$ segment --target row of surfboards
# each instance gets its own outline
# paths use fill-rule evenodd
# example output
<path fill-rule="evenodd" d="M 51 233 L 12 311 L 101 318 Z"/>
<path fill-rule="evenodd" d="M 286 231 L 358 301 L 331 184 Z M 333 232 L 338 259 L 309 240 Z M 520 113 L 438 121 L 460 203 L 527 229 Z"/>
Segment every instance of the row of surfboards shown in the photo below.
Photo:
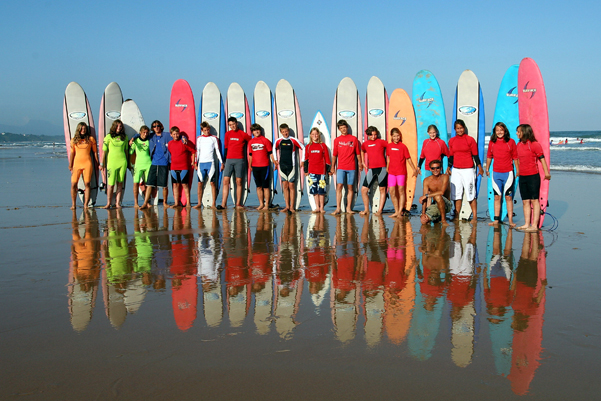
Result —
<path fill-rule="evenodd" d="M 374 76 L 368 82 L 364 110 L 355 83 L 348 76 L 340 82 L 335 93 L 330 132 L 323 114 L 318 110 L 310 126 L 320 128 L 323 141 L 331 151 L 332 141 L 340 134 L 335 127 L 338 120 L 343 119 L 350 125 L 349 133 L 365 142 L 364 131 L 368 126 L 376 126 L 384 139 L 390 141 L 389 131 L 396 127 L 401 130 L 403 143 L 408 147 L 412 160 L 417 162 L 424 140 L 428 138 L 427 127 L 432 124 L 438 127 L 441 139 L 448 143 L 447 122 L 442 93 L 436 77 L 430 71 L 422 70 L 414 77 L 412 97 L 404 89 L 395 89 L 389 98 L 382 81 Z M 280 135 L 278 125 L 285 123 L 290 127 L 290 136 L 304 141 L 302 120 L 297 96 L 289 82 L 283 79 L 278 82 L 274 95 L 264 81 L 258 82 L 253 93 L 253 109 L 252 114 L 247 97 L 239 84 L 233 82 L 228 89 L 225 103 L 217 86 L 210 82 L 203 88 L 197 116 L 193 93 L 188 83 L 180 78 L 173 85 L 170 102 L 169 127 L 178 126 L 194 144 L 201 122 L 206 121 L 211 125 L 211 133 L 223 141 L 228 117 L 236 117 L 242 130 L 248 132 L 252 123 L 260 123 L 268 140 L 275 142 Z M 492 127 L 500 120 L 506 124 L 513 139 L 517 142 L 516 128 L 519 123 L 531 124 L 548 162 L 549 158 L 549 131 L 546 95 L 540 70 L 532 59 L 524 58 L 519 65 L 512 65 L 504 75 L 498 94 Z M 482 91 L 477 76 L 470 70 L 465 70 L 460 76 L 455 93 L 452 120 L 463 119 L 468 129 L 467 133 L 477 141 L 480 160 L 484 160 L 485 139 L 485 117 Z M 113 81 L 105 90 L 101 103 L 98 139 L 99 146 L 114 120 L 119 118 L 123 121 L 128 137 L 132 137 L 145 122 L 134 100 L 123 101 L 121 90 Z M 73 82 L 67 86 L 64 105 L 65 139 L 68 145 L 78 122 L 85 121 L 95 135 L 93 119 L 85 93 L 77 83 Z M 408 174 L 406 188 L 406 209 L 411 210 L 417 179 Z M 306 184 L 304 174 L 300 169 L 296 189 L 296 208 L 300 204 Z M 549 182 L 543 179 L 541 186 L 540 208 L 546 211 Z M 371 210 L 378 210 L 381 200 L 376 186 L 370 188 Z M 243 180 L 243 203 L 249 194 L 250 168 Z M 464 202 L 459 218 L 468 219 L 471 213 L 468 202 Z M 490 181 L 488 187 L 489 210 L 494 210 L 494 196 Z M 90 203 L 95 202 L 99 181 L 97 170 Z M 211 204 L 211 191 L 206 191 L 202 201 L 206 206 Z M 362 177 L 357 175 L 354 183 L 356 200 Z M 272 195 L 277 193 L 278 175 L 274 171 Z M 316 208 L 312 196 L 307 194 L 311 207 Z M 233 201 L 235 196 L 235 184 L 230 189 Z M 482 177 L 477 178 L 478 193 Z M 503 219 L 508 212 L 503 204 Z M 335 186 L 335 174 L 330 183 Z M 451 137 L 456 134 L 452 126 Z M 343 211 L 346 205 L 342 202 Z"/>

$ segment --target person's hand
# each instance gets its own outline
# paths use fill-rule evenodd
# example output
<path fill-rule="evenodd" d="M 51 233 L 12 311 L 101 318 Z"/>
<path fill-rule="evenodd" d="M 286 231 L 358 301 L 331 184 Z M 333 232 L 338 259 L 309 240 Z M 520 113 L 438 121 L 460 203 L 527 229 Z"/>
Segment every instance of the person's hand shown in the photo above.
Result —
<path fill-rule="evenodd" d="M 490 174 L 489 170 L 486 170 L 486 176 L 489 176 Z"/>
<path fill-rule="evenodd" d="M 129 141 L 129 146 L 131 147 L 134 141 L 134 138 L 131 138 Z"/>
<path fill-rule="evenodd" d="M 446 171 L 447 176 L 448 175 L 451 175 L 451 169 L 449 166 Z"/>
<path fill-rule="evenodd" d="M 417 174 L 421 175 L 422 171 L 421 173 L 421 168 L 418 167 L 417 170 Z"/>
<path fill-rule="evenodd" d="M 551 178 L 551 174 L 549 173 L 545 175 L 545 180 L 550 180 Z"/>
<path fill-rule="evenodd" d="M 220 170 L 221 171 L 223 171 L 225 166 L 222 162 L 222 164 Z"/>
<path fill-rule="evenodd" d="M 480 166 L 478 170 L 478 175 L 483 176 L 484 174 L 484 172 L 481 166 Z"/>
<path fill-rule="evenodd" d="M 418 175 L 418 170 L 417 169 L 413 171 L 413 177 L 417 177 Z"/>

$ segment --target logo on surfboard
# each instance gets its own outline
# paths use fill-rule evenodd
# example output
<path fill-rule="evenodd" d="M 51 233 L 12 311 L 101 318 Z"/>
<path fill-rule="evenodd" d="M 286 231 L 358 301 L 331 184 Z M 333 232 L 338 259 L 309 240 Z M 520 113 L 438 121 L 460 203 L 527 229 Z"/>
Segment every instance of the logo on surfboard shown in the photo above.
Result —
<path fill-rule="evenodd" d="M 406 122 L 407 118 L 402 116 L 399 116 L 400 111 L 401 110 L 397 111 L 393 117 L 394 120 L 398 120 L 402 121 L 400 125 L 401 126 Z"/>
<path fill-rule="evenodd" d="M 532 99 L 535 94 L 536 94 L 537 90 L 536 88 L 528 88 L 529 82 L 529 81 L 524 85 L 523 92 L 524 93 L 531 93 L 530 99 Z"/>
<path fill-rule="evenodd" d="M 260 118 L 265 118 L 269 117 L 271 113 L 269 111 L 263 110 L 261 110 L 256 112 L 256 116 Z"/>
<path fill-rule="evenodd" d="M 294 115 L 294 111 L 292 110 L 282 110 L 278 112 L 278 115 L 283 118 L 288 118 Z"/>
<path fill-rule="evenodd" d="M 112 120 L 120 119 L 121 115 L 120 111 L 109 111 L 105 113 L 106 117 Z"/>
<path fill-rule="evenodd" d="M 474 114 L 475 112 L 476 114 L 477 109 L 476 107 L 468 105 L 464 106 L 462 106 L 458 108 L 458 110 L 462 115 L 469 116 Z"/>
<path fill-rule="evenodd" d="M 357 114 L 354 112 L 349 110 L 339 111 L 338 115 L 343 118 L 352 118 Z"/>
<path fill-rule="evenodd" d="M 435 99 L 433 97 L 431 98 L 424 98 L 424 97 L 426 93 L 425 91 L 418 99 L 418 102 L 421 103 L 427 102 L 428 104 L 427 108 L 429 108 L 432 103 L 433 103 Z"/>
<path fill-rule="evenodd" d="M 240 112 L 233 112 L 228 114 L 230 115 L 228 116 L 233 117 L 237 119 L 240 119 L 244 117 L 244 113 Z"/>
<path fill-rule="evenodd" d="M 73 112 L 69 114 L 69 116 L 71 119 L 78 120 L 84 119 L 87 115 L 87 113 L 83 112 Z"/>
<path fill-rule="evenodd" d="M 384 110 L 380 109 L 372 109 L 367 113 L 373 117 L 377 118 L 383 116 L 384 114 Z"/>
<path fill-rule="evenodd" d="M 219 114 L 214 112 L 205 112 L 204 114 L 203 112 L 203 117 L 207 120 L 213 120 L 219 117 Z"/>
<path fill-rule="evenodd" d="M 181 112 L 183 112 L 187 109 L 188 105 L 186 104 L 180 104 L 181 99 L 178 99 L 174 106 L 174 107 L 178 108 L 182 108 Z"/>
<path fill-rule="evenodd" d="M 518 94 L 514 92 L 517 88 L 517 86 L 515 86 L 508 91 L 506 95 L 508 97 L 515 97 L 516 99 L 514 103 L 515 105 L 518 101 Z"/>

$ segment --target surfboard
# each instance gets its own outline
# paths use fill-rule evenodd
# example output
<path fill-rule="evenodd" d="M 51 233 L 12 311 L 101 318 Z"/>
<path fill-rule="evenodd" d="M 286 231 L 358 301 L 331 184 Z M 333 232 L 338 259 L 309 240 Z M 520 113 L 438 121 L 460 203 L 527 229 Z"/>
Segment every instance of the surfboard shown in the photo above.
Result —
<path fill-rule="evenodd" d="M 256 85 L 253 98 L 253 122 L 262 126 L 264 136 L 273 144 L 275 139 L 274 134 L 273 98 L 271 90 L 264 81 L 259 81 Z M 272 203 L 275 193 L 275 186 L 273 185 L 274 171 L 273 163 L 270 161 L 269 165 L 271 194 L 270 195 L 270 204 Z"/>
<path fill-rule="evenodd" d="M 326 146 L 328 148 L 330 159 L 330 161 L 332 157 L 331 146 L 331 139 L 329 130 L 323 114 L 318 110 L 312 122 L 310 131 L 314 128 L 318 128 L 321 133 L 321 140 Z M 309 189 L 308 176 L 306 176 L 306 185 L 309 203 L 311 208 L 313 211 L 317 208 L 314 195 L 309 193 Z M 328 203 L 329 199 L 330 181 L 331 181 L 330 176 L 325 176 L 326 186 L 326 192 L 324 200 L 324 206 Z M 310 139 L 306 139 L 305 147 L 310 141 Z"/>
<path fill-rule="evenodd" d="M 475 74 L 470 70 L 465 70 L 461 75 L 458 82 L 456 90 L 453 112 L 453 123 L 452 138 L 456 135 L 454 123 L 457 119 L 462 119 L 465 123 L 467 127 L 467 135 L 471 136 L 477 142 L 479 158 L 482 161 L 484 157 L 485 127 L 485 116 L 483 98 L 480 84 Z M 471 207 L 464 194 L 461 211 L 459 217 L 464 220 L 468 220 L 472 214 Z M 475 200 L 477 200 L 482 176 L 476 175 L 476 195 Z M 474 215 L 474 220 L 478 217 Z"/>
<path fill-rule="evenodd" d="M 211 135 L 216 136 L 218 139 L 221 154 L 223 154 L 223 140 L 227 131 L 226 126 L 226 120 L 223 100 L 220 91 L 215 83 L 210 82 L 205 85 L 203 90 L 199 107 L 200 111 L 198 117 L 199 122 L 198 131 L 198 135 L 202 135 L 200 124 L 205 121 L 211 126 Z M 206 185 L 203 194 L 203 198 L 199 201 L 207 208 L 212 206 L 212 190 L 210 185 Z M 214 161 L 216 168 L 216 173 L 218 176 L 216 187 L 218 195 L 221 187 L 222 176 L 221 171 L 221 165 L 216 155 Z"/>
<path fill-rule="evenodd" d="M 178 79 L 173 85 L 170 100 L 169 129 L 174 126 L 178 127 L 182 136 L 186 136 L 188 140 L 195 146 L 196 140 L 196 115 L 194 99 L 192 91 L 188 82 L 182 79 Z M 194 175 L 194 167 L 190 164 L 188 169 L 189 173 L 187 178 L 189 186 L 191 189 Z M 187 204 L 183 188 L 182 187 L 180 197 L 180 202 L 184 207 Z"/>
<path fill-rule="evenodd" d="M 361 133 L 363 128 L 360 101 L 357 88 L 355 84 L 351 78 L 345 76 L 338 85 L 335 95 L 332 116 L 332 121 L 333 139 L 340 137 L 340 132 L 337 128 L 337 122 L 342 119 L 346 120 L 350 128 L 348 134 L 356 137 L 359 139 L 363 137 Z M 354 208 L 358 194 L 358 184 L 361 178 L 361 172 L 357 171 L 353 185 L 355 194 L 352 201 L 351 208 Z M 341 210 L 346 213 L 347 187 L 343 185 L 341 203 Z M 333 181 L 334 187 L 336 187 L 336 174 L 333 174 Z M 354 168 L 358 171 L 358 165 Z"/>
<path fill-rule="evenodd" d="M 135 101 L 128 99 L 122 104 L 120 112 L 122 122 L 123 122 L 125 132 L 129 140 L 139 133 L 141 127 L 145 125 L 144 119 Z M 132 175 L 133 173 L 133 169 L 135 165 L 136 153 L 130 154 L 130 163 L 132 167 Z M 144 198 L 145 192 L 145 187 L 143 179 L 140 183 L 139 192 Z"/>
<path fill-rule="evenodd" d="M 405 90 L 401 89 L 395 89 L 392 94 L 390 99 L 387 117 L 388 117 L 388 143 L 392 140 L 390 132 L 393 128 L 398 128 L 402 134 L 401 141 L 408 148 L 411 159 L 415 164 L 417 162 L 418 152 L 417 130 L 415 114 L 411 99 Z M 415 193 L 417 177 L 413 176 L 413 171 L 407 162 L 406 197 L 406 203 L 404 207 L 407 211 L 411 210 Z"/>
<path fill-rule="evenodd" d="M 423 144 L 429 137 L 427 130 L 430 125 L 436 125 L 439 131 L 439 137 L 446 143 L 448 143 L 448 136 L 446 116 L 442 94 L 439 84 L 433 73 L 427 70 L 421 70 L 416 75 L 413 82 L 412 100 L 416 116 L 417 130 L 418 157 L 421 155 Z M 446 172 L 448 163 L 444 157 L 442 172 Z M 426 174 L 421 174 L 421 180 L 423 184 Z"/>
<path fill-rule="evenodd" d="M 536 139 L 541 145 L 545 159 L 549 168 L 551 164 L 550 159 L 550 138 L 548 112 L 545 86 L 543 80 L 542 75 L 538 66 L 532 58 L 524 58 L 520 64 L 518 74 L 518 88 L 519 122 L 522 124 L 528 124 L 532 127 Z M 539 223 L 539 228 L 542 227 L 546 210 L 548 206 L 549 181 L 544 179 L 544 172 L 540 163 L 538 163 L 539 173 L 541 177 L 541 183 L 539 201 L 540 201 L 541 213 Z"/>
<path fill-rule="evenodd" d="M 387 126 L 388 96 L 385 88 L 381 80 L 377 76 L 372 76 L 367 85 L 365 108 L 365 121 L 364 130 L 371 126 L 376 127 L 380 133 L 381 139 L 386 140 L 388 136 Z M 380 198 L 379 184 L 376 180 L 369 190 L 368 196 L 371 210 L 378 213 L 381 202 L 387 201 Z M 364 153 L 364 165 L 368 166 L 367 153 Z M 365 131 L 362 132 L 363 143 L 369 139 L 365 136 Z"/>
<path fill-rule="evenodd" d="M 98 148 L 99 160 L 101 163 L 104 158 L 103 142 L 105 136 L 109 134 L 112 125 L 114 121 L 121 118 L 121 108 L 123 101 L 122 91 L 116 82 L 111 82 L 105 89 L 102 97 L 99 115 L 98 128 L 97 132 L 98 136 Z M 107 169 L 101 171 L 102 177 L 102 182 L 100 185 L 100 189 L 106 192 L 107 180 Z M 113 194 L 113 202 L 116 202 L 116 194 Z"/>
<path fill-rule="evenodd" d="M 510 138 L 514 140 L 517 144 L 518 140 L 516 130 L 519 123 L 519 115 L 517 87 L 518 83 L 518 65 L 512 65 L 506 72 L 501 83 L 497 98 L 491 131 L 492 136 L 495 125 L 499 122 L 504 122 L 509 131 Z M 494 221 L 494 194 L 492 178 L 492 174 L 494 166 L 494 158 L 491 163 L 490 169 L 491 175 L 487 176 L 488 202 L 489 213 L 491 221 Z M 507 217 L 507 205 L 505 200 L 505 196 L 501 196 L 501 221 Z M 518 187 L 518 178 L 515 176 L 514 195 Z"/>
<path fill-rule="evenodd" d="M 285 123 L 290 127 L 290 137 L 296 138 L 303 145 L 304 141 L 303 129 L 299 105 L 296 94 L 290 83 L 286 79 L 281 79 L 276 86 L 275 96 L 276 128 Z M 299 176 L 295 183 L 296 190 L 295 209 L 298 210 L 302 199 L 304 182 L 305 178 L 304 171 L 300 168 L 301 152 L 297 151 L 295 157 L 296 166 Z M 277 137 L 280 137 L 279 129 L 277 129 Z"/>
<path fill-rule="evenodd" d="M 241 86 L 237 83 L 232 83 L 228 89 L 226 101 L 226 113 L 227 117 L 235 117 L 238 121 L 238 128 L 247 133 L 250 128 L 251 123 L 251 119 L 248 102 L 245 94 Z M 245 205 L 248 195 L 248 185 L 250 178 L 250 167 L 248 167 L 247 174 L 242 177 L 242 205 Z M 230 182 L 230 197 L 236 206 L 236 177 L 234 173 Z M 245 156 L 247 153 L 245 150 Z"/>
<path fill-rule="evenodd" d="M 72 82 L 66 87 L 63 105 L 63 115 L 65 142 L 68 156 L 67 160 L 69 160 L 71 149 L 70 143 L 72 138 L 75 134 L 77 126 L 81 121 L 87 124 L 91 136 L 97 139 L 93 118 L 88 99 L 81 86 L 77 82 Z M 95 206 L 100 180 L 99 173 L 99 167 L 96 162 L 94 154 L 90 154 L 94 165 L 93 172 L 90 184 L 90 197 L 88 206 Z M 78 183 L 78 194 L 82 204 L 84 201 L 85 185 L 81 176 Z"/>

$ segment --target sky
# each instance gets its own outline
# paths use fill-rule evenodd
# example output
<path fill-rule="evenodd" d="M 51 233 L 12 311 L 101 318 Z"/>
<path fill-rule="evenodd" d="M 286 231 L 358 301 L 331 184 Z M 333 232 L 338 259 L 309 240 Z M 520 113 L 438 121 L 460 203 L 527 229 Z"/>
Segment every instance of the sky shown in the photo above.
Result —
<path fill-rule="evenodd" d="M 435 0 L 415 2 L 403 1 L 237 1 L 107 1 L 101 2 L 20 0 L 2 2 L 0 6 L 0 56 L 0 131 L 31 134 L 63 135 L 62 107 L 65 88 L 71 80 L 78 82 L 87 93 L 96 123 L 103 90 L 112 81 L 119 83 L 125 98 L 135 99 L 147 122 L 158 119 L 168 124 L 170 88 L 180 78 L 190 82 L 197 103 L 207 82 L 216 82 L 224 97 L 231 82 L 239 82 L 252 102 L 253 89 L 259 80 L 265 81 L 274 93 L 277 82 L 283 78 L 291 83 L 297 94 L 305 127 L 309 126 L 317 110 L 329 117 L 337 84 L 347 75 L 356 82 L 363 104 L 367 84 L 371 76 L 379 76 L 390 95 L 395 88 L 404 88 L 410 95 L 415 74 L 424 68 L 432 71 L 440 83 L 449 124 L 457 81 L 463 70 L 472 69 L 479 79 L 484 96 L 488 132 L 491 127 L 497 93 L 505 71 L 525 57 L 532 57 L 540 67 L 546 87 L 551 131 L 582 130 L 601 130 L 601 22 L 601 3 L 588 1 L 464 1 L 459 3 Z M 590 75 L 589 80 L 576 71 L 584 71 L 583 64 Z"/>

